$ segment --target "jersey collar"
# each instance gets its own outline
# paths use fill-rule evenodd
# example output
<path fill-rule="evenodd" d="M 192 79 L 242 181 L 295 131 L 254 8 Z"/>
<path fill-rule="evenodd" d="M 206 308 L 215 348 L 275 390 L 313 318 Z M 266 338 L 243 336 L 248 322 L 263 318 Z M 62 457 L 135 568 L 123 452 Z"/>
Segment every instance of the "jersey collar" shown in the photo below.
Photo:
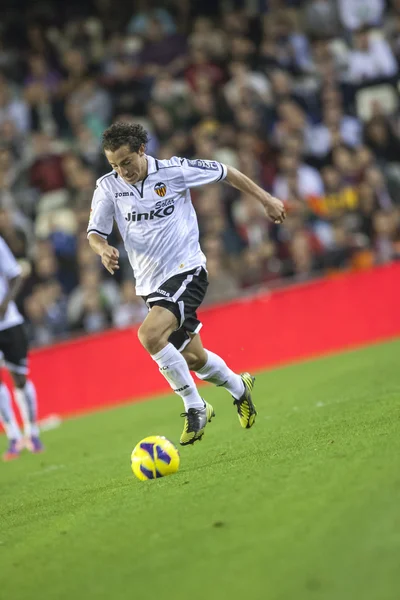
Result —
<path fill-rule="evenodd" d="M 149 176 L 150 175 L 154 173 L 159 169 L 158 165 L 158 161 L 152 157 L 146 154 L 145 156 L 147 160 L 148 164 L 148 169 L 146 177 L 143 180 L 139 181 L 135 184 L 131 184 L 139 193 L 141 198 L 143 198 L 144 184 L 146 180 Z"/>
<path fill-rule="evenodd" d="M 148 176 L 158 171 L 158 162 L 155 158 L 151 157 L 153 156 L 145 155 L 147 159 L 148 163 L 148 172 L 147 176 Z"/>

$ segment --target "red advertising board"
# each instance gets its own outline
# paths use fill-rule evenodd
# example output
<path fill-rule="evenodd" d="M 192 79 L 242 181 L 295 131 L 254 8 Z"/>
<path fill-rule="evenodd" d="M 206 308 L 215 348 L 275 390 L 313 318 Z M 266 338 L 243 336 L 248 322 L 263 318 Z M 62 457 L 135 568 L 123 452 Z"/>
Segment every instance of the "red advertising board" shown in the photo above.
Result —
<path fill-rule="evenodd" d="M 202 337 L 205 346 L 220 354 L 234 370 L 257 370 L 309 357 L 394 337 L 400 334 L 400 264 L 394 264 L 367 271 L 341 275 L 216 306 L 199 311 L 203 322 Z M 42 417 L 49 414 L 70 415 L 141 398 L 171 390 L 164 379 L 158 372 L 156 365 L 138 342 L 136 327 L 125 330 L 115 330 L 54 345 L 31 352 L 31 372 L 37 387 Z"/>

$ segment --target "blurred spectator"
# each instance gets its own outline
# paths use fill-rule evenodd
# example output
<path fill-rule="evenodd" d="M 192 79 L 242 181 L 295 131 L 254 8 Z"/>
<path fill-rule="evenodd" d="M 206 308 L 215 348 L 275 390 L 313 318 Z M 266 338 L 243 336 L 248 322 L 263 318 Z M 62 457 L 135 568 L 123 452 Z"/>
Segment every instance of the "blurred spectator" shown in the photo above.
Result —
<path fill-rule="evenodd" d="M 374 242 L 378 263 L 383 263 L 393 258 L 394 254 L 394 247 L 393 243 L 398 225 L 398 215 L 392 212 L 386 211 L 380 211 L 375 214 L 373 219 L 374 237 Z"/>
<path fill-rule="evenodd" d="M 230 72 L 231 78 L 229 82 L 225 84 L 224 89 L 225 98 L 228 104 L 233 108 L 237 107 L 238 105 L 247 102 L 250 98 L 255 102 L 259 102 L 266 103 L 269 99 L 270 86 L 266 77 L 260 73 L 250 71 L 249 67 L 246 63 L 239 61 L 235 61 L 230 64 Z"/>
<path fill-rule="evenodd" d="M 306 36 L 297 26 L 297 20 L 293 13 L 288 11 L 282 11 L 265 18 L 264 23 L 264 38 L 261 45 L 261 64 L 266 68 L 274 66 L 285 69 L 294 74 L 299 74 L 302 72 L 308 72 L 311 68 L 311 58 L 309 42 Z"/>
<path fill-rule="evenodd" d="M 144 302 L 140 297 L 136 296 L 135 287 L 132 280 L 126 280 L 121 284 L 120 293 L 121 296 L 120 303 L 115 306 L 112 312 L 112 322 L 115 327 L 122 328 L 142 322 L 147 314 L 148 310 Z"/>
<path fill-rule="evenodd" d="M 306 32 L 310 35 L 313 36 L 333 37 L 339 33 L 339 22 L 336 2 L 333 0 L 309 0 L 305 6 L 303 15 Z"/>
<path fill-rule="evenodd" d="M 88 68 L 88 59 L 81 50 L 72 47 L 69 48 L 63 53 L 61 58 L 62 62 L 62 66 L 66 74 L 66 75 L 61 82 L 58 89 L 58 94 L 63 100 L 78 87 L 81 82 L 83 82 L 87 74 Z"/>
<path fill-rule="evenodd" d="M 55 281 L 51 281 L 36 288 L 32 294 L 26 299 L 24 307 L 27 316 L 31 340 L 36 344 L 48 344 L 54 341 L 58 337 L 62 336 L 67 330 L 65 300 L 62 295 L 60 285 Z"/>
<path fill-rule="evenodd" d="M 184 66 L 184 62 L 182 58 L 186 51 L 186 41 L 184 37 L 179 34 L 168 34 L 164 28 L 162 22 L 156 18 L 150 18 L 147 23 L 144 33 L 145 42 L 140 55 L 140 62 L 145 68 L 145 73 L 150 76 L 160 72 L 162 67 L 167 67 L 171 73 L 178 71 Z"/>
<path fill-rule="evenodd" d="M 112 307 L 119 302 L 119 293 L 117 284 L 113 281 L 108 280 L 102 282 L 100 272 L 96 269 L 90 269 L 82 272 L 79 286 L 71 293 L 68 302 L 68 321 L 71 327 L 75 329 L 83 329 L 88 332 L 98 331 L 104 328 L 111 323 Z"/>
<path fill-rule="evenodd" d="M 367 81 L 388 77 L 392 77 L 396 75 L 398 71 L 398 66 L 389 44 L 383 37 L 373 36 L 368 29 L 360 29 L 353 34 L 353 48 L 349 54 L 348 63 L 347 80 L 352 83 L 358 84 Z"/>
<path fill-rule="evenodd" d="M 112 108 L 109 95 L 106 91 L 99 87 L 95 78 L 89 75 L 78 83 L 73 92 L 69 95 L 67 109 L 70 113 L 70 122 L 74 124 L 86 123 L 87 127 L 99 136 L 111 117 L 111 112 Z"/>
<path fill-rule="evenodd" d="M 190 62 L 185 72 L 185 79 L 193 90 L 197 90 L 203 86 L 205 80 L 207 83 L 207 89 L 221 83 L 224 78 L 224 74 L 222 68 L 210 61 L 206 52 L 201 49 L 194 47 L 191 52 L 190 57 Z"/>
<path fill-rule="evenodd" d="M 210 258 L 207 263 L 207 268 L 209 281 L 209 285 L 207 289 L 207 293 L 205 301 L 206 304 L 213 303 L 220 301 L 226 301 L 236 297 L 240 290 L 237 278 L 225 268 L 219 257 L 215 256 Z"/>
<path fill-rule="evenodd" d="M 364 26 L 379 26 L 382 20 L 384 8 L 384 0 L 338 0 L 339 14 L 344 27 L 350 30 L 357 30 Z"/>
<path fill-rule="evenodd" d="M 194 19 L 192 31 L 188 37 L 189 44 L 191 48 L 201 50 L 213 59 L 224 59 L 228 50 L 228 42 L 226 34 L 221 28 L 215 27 L 211 19 L 203 16 Z"/>
<path fill-rule="evenodd" d="M 383 161 L 390 162 L 398 162 L 400 155 L 400 139 L 394 132 L 388 121 L 383 117 L 378 116 L 373 118 L 365 125 L 365 142 L 377 158 Z"/>
<path fill-rule="evenodd" d="M 326 156 L 332 149 L 335 144 L 340 141 L 352 147 L 358 146 L 361 142 L 362 127 L 358 119 L 349 115 L 344 115 L 341 106 L 325 105 L 323 112 L 323 120 L 320 124 L 306 128 L 306 139 L 307 149 L 310 154 L 320 157 Z"/>
<path fill-rule="evenodd" d="M 398 62 L 400 58 L 400 4 L 399 0 L 393 0 L 391 3 L 393 11 L 392 14 L 387 15 L 385 27 L 384 31 L 389 42 L 391 46 L 393 52 Z"/>
<path fill-rule="evenodd" d="M 128 24 L 127 32 L 134 34 L 139 34 L 144 35 L 151 21 L 156 19 L 160 24 L 165 34 L 174 34 L 176 31 L 176 27 L 173 19 L 166 9 L 158 6 L 153 0 L 145 0 L 145 1 L 132 3 L 132 8 L 135 12 Z"/>
<path fill-rule="evenodd" d="M 38 54 L 32 54 L 28 60 L 28 73 L 25 79 L 24 84 L 28 90 L 30 86 L 41 83 L 50 94 L 56 93 L 61 77 L 60 73 L 50 67 L 46 60 L 45 56 Z"/>
<path fill-rule="evenodd" d="M 317 170 L 305 163 L 299 163 L 298 158 L 291 153 L 281 153 L 279 160 L 279 167 L 278 174 L 275 179 L 273 190 L 274 195 L 280 198 L 284 201 L 289 199 L 291 187 L 293 183 L 301 198 L 324 195 L 324 188 L 322 179 Z"/>
<path fill-rule="evenodd" d="M 12 123 L 19 133 L 25 134 L 28 133 L 30 124 L 29 121 L 29 113 L 27 105 L 19 96 L 17 92 L 13 91 L 9 83 L 0 75 L 0 126 L 8 122 Z"/>

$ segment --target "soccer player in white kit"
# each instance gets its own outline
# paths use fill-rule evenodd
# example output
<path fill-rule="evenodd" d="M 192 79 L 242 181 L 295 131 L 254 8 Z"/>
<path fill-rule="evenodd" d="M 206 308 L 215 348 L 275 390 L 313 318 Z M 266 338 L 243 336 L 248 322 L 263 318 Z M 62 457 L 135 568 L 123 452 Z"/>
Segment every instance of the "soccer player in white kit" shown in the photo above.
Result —
<path fill-rule="evenodd" d="M 5 430 L 9 442 L 8 449 L 3 456 L 3 460 L 8 461 L 19 457 L 21 451 L 25 447 L 33 453 L 41 452 L 43 448 L 39 435 L 39 428 L 37 422 L 37 403 L 36 390 L 32 381 L 27 378 L 28 372 L 28 340 L 24 325 L 24 320 L 14 301 L 20 289 L 22 280 L 20 267 L 4 239 L 0 236 L 0 419 Z M 24 426 L 25 439 L 23 438 L 12 407 L 10 392 L 1 379 L 1 367 L 2 357 L 12 377 L 14 384 L 14 396 L 19 409 Z"/>
<path fill-rule="evenodd" d="M 147 133 L 140 124 L 115 123 L 103 133 L 103 149 L 113 171 L 97 180 L 88 227 L 88 237 L 91 248 L 101 257 L 103 265 L 112 275 L 118 267 L 119 251 L 108 244 L 107 239 L 116 221 L 134 272 L 137 294 L 142 296 L 150 310 L 138 331 L 139 340 L 154 360 L 174 391 L 181 396 L 184 404 L 184 427 L 180 440 L 181 445 L 191 444 L 202 438 L 206 425 L 214 415 L 214 408 L 201 398 L 190 371 L 194 372 L 198 378 L 225 388 L 233 397 L 241 426 L 248 429 L 254 424 L 257 413 L 251 397 L 255 377 L 247 373 L 235 374 L 221 357 L 203 347 L 199 333 L 202 325 L 197 317 L 196 311 L 204 299 L 207 287 L 206 259 L 200 247 L 197 217 L 191 201 L 190 189 L 223 180 L 244 193 L 254 196 L 264 207 L 267 215 L 274 223 L 281 223 L 286 216 L 283 203 L 266 192 L 238 170 L 215 161 L 174 157 L 168 160 L 158 160 L 146 154 Z"/>

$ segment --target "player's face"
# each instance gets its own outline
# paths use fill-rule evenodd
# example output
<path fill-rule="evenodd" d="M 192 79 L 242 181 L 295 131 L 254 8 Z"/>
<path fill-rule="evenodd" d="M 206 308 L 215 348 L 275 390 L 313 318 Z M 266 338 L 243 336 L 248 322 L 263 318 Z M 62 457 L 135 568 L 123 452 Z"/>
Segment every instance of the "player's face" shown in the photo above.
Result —
<path fill-rule="evenodd" d="M 105 150 L 105 154 L 111 166 L 125 182 L 132 184 L 143 179 L 147 174 L 147 161 L 145 157 L 144 146 L 142 145 L 137 152 L 132 152 L 128 145 L 124 145 L 114 151 Z"/>

